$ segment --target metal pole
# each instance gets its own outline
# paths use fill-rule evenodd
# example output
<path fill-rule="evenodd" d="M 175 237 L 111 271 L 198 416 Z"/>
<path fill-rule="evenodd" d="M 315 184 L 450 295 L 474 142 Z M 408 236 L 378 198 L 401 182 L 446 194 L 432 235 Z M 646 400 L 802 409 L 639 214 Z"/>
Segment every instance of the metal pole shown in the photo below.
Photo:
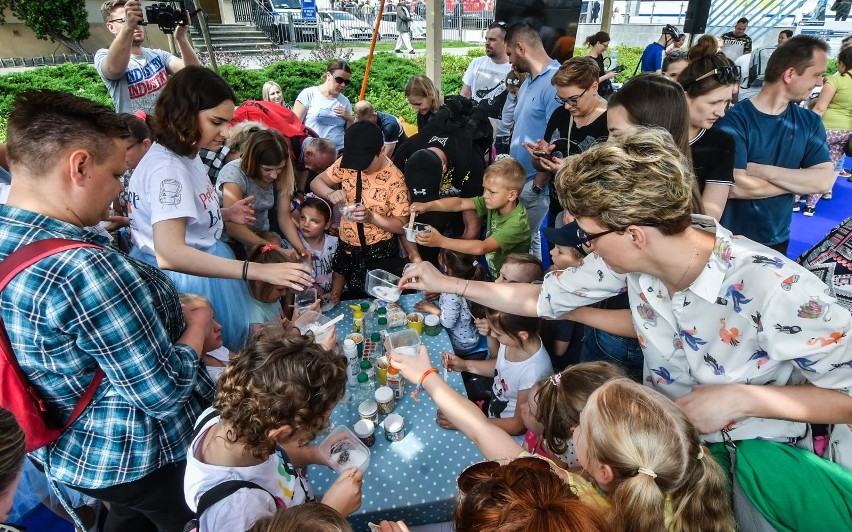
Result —
<path fill-rule="evenodd" d="M 208 15 L 204 10 L 199 13 L 202 15 L 199 19 L 201 29 L 210 60 L 211 67 L 213 71 L 218 73 L 218 67 L 213 49 L 208 27 Z"/>
<path fill-rule="evenodd" d="M 363 101 L 364 99 L 373 58 L 376 44 L 380 29 L 380 25 L 384 11 L 385 4 L 385 0 L 381 0 L 379 7 L 379 11 L 376 17 L 371 44 L 361 88 L 359 95 L 359 101 Z"/>

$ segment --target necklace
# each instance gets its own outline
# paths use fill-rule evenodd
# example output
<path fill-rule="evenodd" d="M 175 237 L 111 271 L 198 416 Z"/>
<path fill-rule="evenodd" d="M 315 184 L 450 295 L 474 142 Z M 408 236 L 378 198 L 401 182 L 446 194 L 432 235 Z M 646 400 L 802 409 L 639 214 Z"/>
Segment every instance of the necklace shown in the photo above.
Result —
<path fill-rule="evenodd" d="M 685 278 L 687 274 L 691 269 L 697 255 L 698 241 L 696 238 L 692 252 L 692 256 L 685 271 L 683 273 L 675 285 L 673 285 L 673 288 L 678 289 Z"/>

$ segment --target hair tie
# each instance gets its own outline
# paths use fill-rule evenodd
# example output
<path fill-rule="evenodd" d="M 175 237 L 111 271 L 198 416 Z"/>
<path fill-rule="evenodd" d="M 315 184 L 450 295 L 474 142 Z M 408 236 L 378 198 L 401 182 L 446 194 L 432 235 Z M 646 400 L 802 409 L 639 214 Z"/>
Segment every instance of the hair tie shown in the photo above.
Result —
<path fill-rule="evenodd" d="M 548 380 L 551 385 L 558 387 L 561 385 L 561 373 L 557 373 L 552 375 L 548 378 Z"/>
<path fill-rule="evenodd" d="M 651 477 L 652 478 L 656 478 L 657 474 L 651 469 L 649 468 L 641 467 L 637 469 L 637 473 L 642 474 L 644 474 Z"/>
<path fill-rule="evenodd" d="M 479 266 L 479 264 L 477 260 L 474 260 L 472 264 L 472 267 L 475 268 Z"/>
<path fill-rule="evenodd" d="M 264 245 L 261 249 L 261 253 L 267 253 L 267 252 L 275 250 L 280 249 L 280 246 L 273 244 L 266 244 L 268 245 Z"/>
<path fill-rule="evenodd" d="M 702 460 L 704 457 L 704 453 L 703 446 L 700 446 L 699 448 L 699 452 L 697 458 L 698 460 Z"/>

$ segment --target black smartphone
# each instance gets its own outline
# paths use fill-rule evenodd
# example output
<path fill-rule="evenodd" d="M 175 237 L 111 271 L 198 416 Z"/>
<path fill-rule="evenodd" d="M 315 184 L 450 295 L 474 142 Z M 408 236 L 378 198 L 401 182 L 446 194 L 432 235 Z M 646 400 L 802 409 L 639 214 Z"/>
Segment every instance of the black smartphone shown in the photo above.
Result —
<path fill-rule="evenodd" d="M 542 158 L 546 158 L 550 157 L 550 155 L 547 151 L 536 150 L 532 153 L 537 157 Z"/>

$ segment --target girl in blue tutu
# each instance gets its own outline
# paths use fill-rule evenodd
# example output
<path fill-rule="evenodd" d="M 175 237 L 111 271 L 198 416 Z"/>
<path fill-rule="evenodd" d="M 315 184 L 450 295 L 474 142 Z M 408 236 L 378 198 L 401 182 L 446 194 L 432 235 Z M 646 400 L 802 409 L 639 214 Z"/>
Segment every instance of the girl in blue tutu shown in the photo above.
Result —
<path fill-rule="evenodd" d="M 130 255 L 165 270 L 179 292 L 200 294 L 208 298 L 223 329 L 223 343 L 231 350 L 240 350 L 248 337 L 248 294 L 245 281 L 256 280 L 296 289 L 312 285 L 309 267 L 298 263 L 260 264 L 236 260 L 230 248 L 221 240 L 224 222 L 250 224 L 255 220 L 250 196 L 225 209 L 220 209 L 216 192 L 198 155 L 200 148 L 218 151 L 229 136 L 229 121 L 233 118 L 236 97 L 227 82 L 211 70 L 200 67 L 187 67 L 171 78 L 157 101 L 152 126 L 156 141 L 137 167 L 130 181 L 128 192 L 128 207 L 134 247 Z"/>

